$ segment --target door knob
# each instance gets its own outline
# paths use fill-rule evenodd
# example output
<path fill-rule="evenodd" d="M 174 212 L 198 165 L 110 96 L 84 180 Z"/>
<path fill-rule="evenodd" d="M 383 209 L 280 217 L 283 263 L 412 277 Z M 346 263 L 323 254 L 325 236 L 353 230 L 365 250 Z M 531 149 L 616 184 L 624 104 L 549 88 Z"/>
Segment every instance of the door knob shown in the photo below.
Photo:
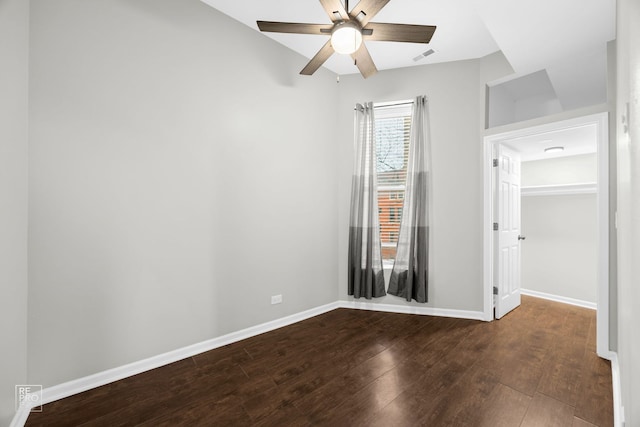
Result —
<path fill-rule="evenodd" d="M 526 236 L 523 236 L 519 235 L 518 238 L 518 240 L 525 240 L 526 238 Z"/>

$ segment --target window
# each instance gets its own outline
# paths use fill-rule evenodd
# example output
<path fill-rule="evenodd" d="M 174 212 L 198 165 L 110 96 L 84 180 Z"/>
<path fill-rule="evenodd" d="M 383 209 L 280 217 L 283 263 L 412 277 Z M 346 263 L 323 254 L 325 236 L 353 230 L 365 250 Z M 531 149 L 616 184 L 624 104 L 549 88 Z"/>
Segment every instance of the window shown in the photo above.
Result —
<path fill-rule="evenodd" d="M 411 102 L 402 102 L 391 105 L 374 105 L 375 111 L 375 129 L 377 164 L 378 190 L 378 198 L 382 252 L 382 257 L 385 265 L 391 264 L 395 258 L 404 198 L 411 125 Z"/>

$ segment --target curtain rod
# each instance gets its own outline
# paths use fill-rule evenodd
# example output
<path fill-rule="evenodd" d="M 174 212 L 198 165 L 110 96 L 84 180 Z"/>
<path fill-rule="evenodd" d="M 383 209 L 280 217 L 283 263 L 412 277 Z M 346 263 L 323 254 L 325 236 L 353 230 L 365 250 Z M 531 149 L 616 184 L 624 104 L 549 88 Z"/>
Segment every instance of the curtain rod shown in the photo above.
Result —
<path fill-rule="evenodd" d="M 390 102 L 386 102 L 374 103 L 373 106 L 375 108 L 380 108 L 393 107 L 405 105 L 410 105 L 414 104 L 415 100 L 401 100 L 403 101 Z M 357 105 L 359 105 L 358 103 L 354 109 L 354 110 L 358 110 Z"/>
<path fill-rule="evenodd" d="M 413 104 L 415 100 L 401 100 L 403 101 L 389 102 L 385 102 L 375 103 L 373 104 L 374 108 L 377 107 L 393 107 L 397 106 Z"/>

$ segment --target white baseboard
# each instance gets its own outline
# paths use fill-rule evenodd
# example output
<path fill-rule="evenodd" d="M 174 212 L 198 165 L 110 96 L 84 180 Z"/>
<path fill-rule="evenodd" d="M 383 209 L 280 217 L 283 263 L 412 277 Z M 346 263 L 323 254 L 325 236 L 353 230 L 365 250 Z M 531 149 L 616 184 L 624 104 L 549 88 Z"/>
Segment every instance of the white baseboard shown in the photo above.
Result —
<path fill-rule="evenodd" d="M 208 351 L 295 323 L 333 310 L 339 307 L 338 301 L 278 319 L 188 346 L 135 362 L 64 383 L 43 389 L 37 406 L 55 401 L 150 370 Z M 32 408 L 37 405 L 20 406 L 12 421 L 10 427 L 23 427 Z"/>
<path fill-rule="evenodd" d="M 10 422 L 9 427 L 23 427 L 27 420 L 33 405 L 21 405 L 14 416 L 11 423 Z"/>
<path fill-rule="evenodd" d="M 484 313 L 480 312 L 460 310 L 373 303 L 374 302 L 346 301 L 342 300 L 331 303 L 318 307 L 218 337 L 115 368 L 104 371 L 44 389 L 37 400 L 39 406 L 77 394 L 98 387 L 202 353 L 298 322 L 328 312 L 337 308 L 344 308 L 379 311 L 395 313 L 424 315 L 459 318 L 477 320 L 484 320 Z M 32 408 L 36 406 L 32 404 L 20 407 L 12 420 L 11 427 L 22 427 L 26 422 Z"/>
<path fill-rule="evenodd" d="M 611 363 L 612 379 L 613 399 L 614 421 L 614 427 L 624 427 L 624 410 L 622 404 L 621 390 L 620 371 L 617 353 L 611 351 L 609 359 Z"/>
<path fill-rule="evenodd" d="M 563 303 L 581 307 L 596 310 L 598 304 L 590 302 L 556 295 L 549 294 L 541 292 L 524 289 L 521 289 L 521 294 Z"/>
<path fill-rule="evenodd" d="M 371 302 L 351 301 L 343 300 L 339 302 L 339 308 L 345 308 L 378 311 L 395 313 L 425 315 L 443 317 L 448 317 L 478 320 L 484 320 L 484 313 L 482 312 L 447 309 L 443 309 L 428 307 L 409 306 L 389 304 L 383 304 Z"/>

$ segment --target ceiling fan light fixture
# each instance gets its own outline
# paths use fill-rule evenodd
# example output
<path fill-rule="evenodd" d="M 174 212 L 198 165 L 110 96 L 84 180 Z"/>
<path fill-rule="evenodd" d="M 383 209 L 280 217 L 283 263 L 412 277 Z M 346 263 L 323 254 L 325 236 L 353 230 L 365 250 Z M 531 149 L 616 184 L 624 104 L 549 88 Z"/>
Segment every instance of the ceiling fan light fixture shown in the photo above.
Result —
<path fill-rule="evenodd" d="M 362 33 L 360 28 L 352 22 L 347 21 L 335 25 L 331 37 L 331 45 L 336 52 L 340 54 L 351 54 L 357 51 L 360 47 L 362 43 Z"/>

